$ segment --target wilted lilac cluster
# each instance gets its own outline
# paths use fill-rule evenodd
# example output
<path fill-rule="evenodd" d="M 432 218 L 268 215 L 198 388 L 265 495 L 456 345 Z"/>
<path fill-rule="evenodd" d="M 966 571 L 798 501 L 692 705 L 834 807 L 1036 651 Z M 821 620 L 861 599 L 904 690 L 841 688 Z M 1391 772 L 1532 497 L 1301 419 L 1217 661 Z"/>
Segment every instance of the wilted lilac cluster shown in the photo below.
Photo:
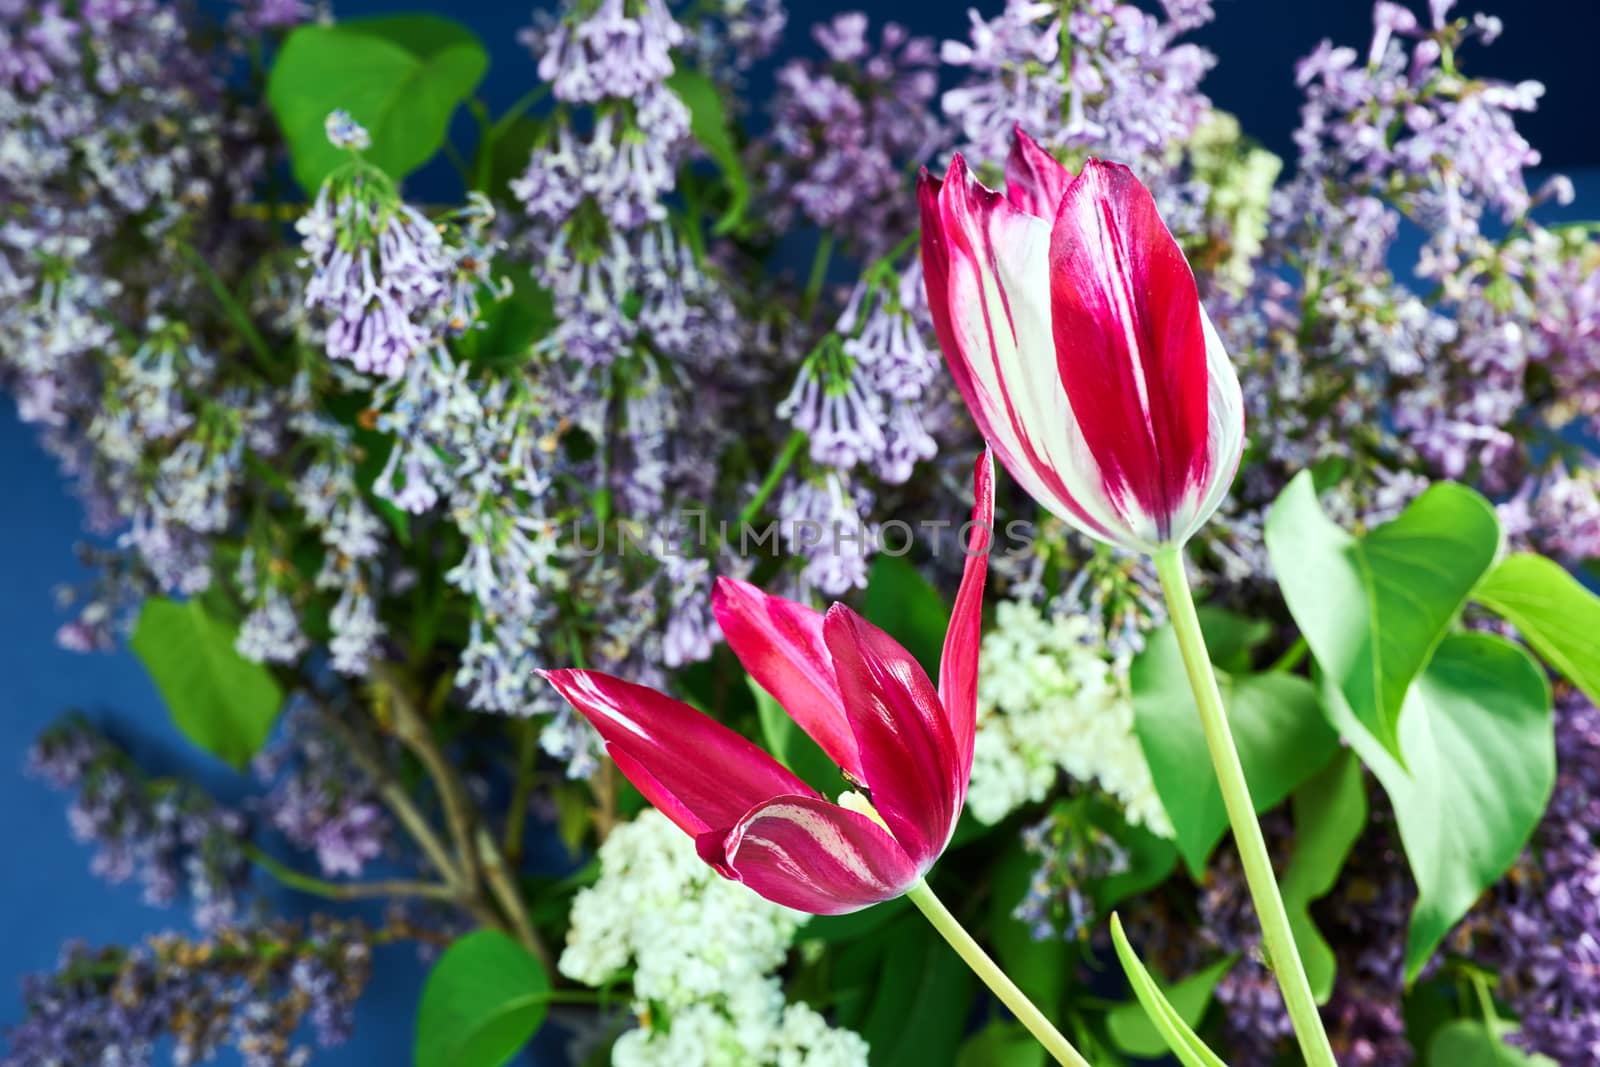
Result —
<path fill-rule="evenodd" d="M 160 934 L 131 949 L 92 950 L 79 943 L 66 945 L 56 972 L 27 977 L 23 986 L 28 1018 L 9 1032 L 10 1053 L 1 1062 L 7 1067 L 66 1067 L 83 1064 L 116 1064 L 120 1067 L 151 1067 L 170 1038 L 174 1063 L 209 1062 L 221 1049 L 236 1049 L 246 1067 L 292 1067 L 308 1062 L 311 1050 L 296 1041 L 303 1022 L 311 1022 L 317 1045 L 326 1048 L 342 1043 L 349 1033 L 354 1004 L 369 979 L 375 934 L 357 922 L 319 920 L 306 929 L 286 921 L 225 931 L 202 941 Z"/>
<path fill-rule="evenodd" d="M 795 59 L 781 68 L 773 109 L 773 127 L 762 150 L 767 183 L 779 199 L 773 225 L 782 231 L 797 213 L 807 221 L 836 232 L 849 248 L 867 257 L 880 255 L 915 226 L 915 203 L 906 194 L 908 180 L 917 165 L 931 158 L 945 139 L 944 129 L 929 106 L 937 90 L 937 56 L 932 39 L 913 36 L 897 22 L 884 23 L 874 50 L 865 14 L 843 13 L 813 28 L 812 34 L 825 53 L 826 63 Z"/>
<path fill-rule="evenodd" d="M 168 906 L 186 892 L 197 926 L 211 931 L 242 919 L 241 893 L 249 879 L 250 865 L 242 847 L 247 824 L 240 814 L 220 807 L 193 786 L 148 781 L 122 752 L 84 720 L 74 717 L 57 724 L 39 738 L 29 755 L 29 771 L 59 789 L 78 790 L 68 814 L 73 837 L 97 848 L 91 869 L 114 884 L 138 878 L 147 904 Z"/>

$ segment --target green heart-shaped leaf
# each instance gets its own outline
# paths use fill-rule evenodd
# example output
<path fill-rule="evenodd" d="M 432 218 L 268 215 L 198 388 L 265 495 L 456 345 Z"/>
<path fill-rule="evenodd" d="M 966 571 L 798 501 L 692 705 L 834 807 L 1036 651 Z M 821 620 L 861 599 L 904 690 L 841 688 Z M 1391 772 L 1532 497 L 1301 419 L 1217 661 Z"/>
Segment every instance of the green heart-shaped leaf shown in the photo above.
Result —
<path fill-rule="evenodd" d="M 455 941 L 433 966 L 423 991 L 417 1017 L 414 1056 L 415 1067 L 499 1067 L 512 1059 L 541 1025 L 547 1010 L 550 992 L 549 978 L 538 960 L 517 941 L 494 929 L 479 929 Z"/>
<path fill-rule="evenodd" d="M 1542 669 L 1522 648 L 1494 635 L 1462 632 L 1445 638 L 1410 692 L 1398 723 L 1400 743 L 1408 761 L 1403 766 L 1361 725 L 1335 685 L 1323 685 L 1324 707 L 1332 722 L 1383 785 L 1392 803 L 1405 852 L 1419 890 L 1408 933 L 1406 968 L 1408 980 L 1414 977 L 1448 932 L 1486 888 L 1501 877 L 1521 851 L 1546 808 L 1556 775 L 1550 688 Z"/>
<path fill-rule="evenodd" d="M 1280 494 L 1266 521 L 1265 540 L 1286 602 L 1322 670 L 1336 683 L 1356 718 L 1391 754 L 1401 759 L 1397 724 L 1409 685 L 1426 664 L 1499 549 L 1499 527 L 1492 508 L 1479 494 L 1454 483 L 1437 483 L 1416 499 L 1400 516 L 1357 539 L 1322 514 L 1310 474 L 1302 473 Z"/>
<path fill-rule="evenodd" d="M 1198 876 L 1229 823 L 1176 637 L 1170 626 L 1152 633 L 1130 669 L 1136 732 L 1159 796 L 1175 830 L 1177 845 L 1189 869 Z M 1321 714 L 1315 689 L 1301 677 L 1275 672 L 1231 676 L 1219 671 L 1218 681 L 1253 803 L 1258 811 L 1269 810 L 1328 762 L 1337 747 L 1337 738 Z"/>
<path fill-rule="evenodd" d="M 295 178 L 312 195 L 329 173 L 349 160 L 348 152 L 329 143 L 323 125 L 330 111 L 343 109 L 368 130 L 372 143 L 363 156 L 398 181 L 440 150 L 456 107 L 471 95 L 487 70 L 488 55 L 472 31 L 451 20 L 428 14 L 347 20 L 333 25 L 305 24 L 292 31 L 280 49 L 268 79 L 267 98 L 289 148 Z"/>
<path fill-rule="evenodd" d="M 242 770 L 268 739 L 283 703 L 283 691 L 268 668 L 239 655 L 234 646 L 238 628 L 211 616 L 198 598 L 183 602 L 155 597 L 145 600 L 129 643 L 158 687 L 176 725 L 195 745 Z"/>

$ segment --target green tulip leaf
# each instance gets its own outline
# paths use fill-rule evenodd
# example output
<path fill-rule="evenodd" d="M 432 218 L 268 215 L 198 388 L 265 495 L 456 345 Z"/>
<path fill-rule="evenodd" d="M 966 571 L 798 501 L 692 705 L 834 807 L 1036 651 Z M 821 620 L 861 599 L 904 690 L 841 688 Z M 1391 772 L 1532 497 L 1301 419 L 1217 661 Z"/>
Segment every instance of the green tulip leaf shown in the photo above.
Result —
<path fill-rule="evenodd" d="M 1141 962 L 1128 941 L 1119 917 L 1114 913 L 1111 918 L 1111 929 L 1115 951 L 1136 997 L 1152 1026 L 1170 1051 L 1186 1067 L 1226 1067 L 1225 1063 L 1203 1043 L 1183 1016 L 1169 1001 Z"/>

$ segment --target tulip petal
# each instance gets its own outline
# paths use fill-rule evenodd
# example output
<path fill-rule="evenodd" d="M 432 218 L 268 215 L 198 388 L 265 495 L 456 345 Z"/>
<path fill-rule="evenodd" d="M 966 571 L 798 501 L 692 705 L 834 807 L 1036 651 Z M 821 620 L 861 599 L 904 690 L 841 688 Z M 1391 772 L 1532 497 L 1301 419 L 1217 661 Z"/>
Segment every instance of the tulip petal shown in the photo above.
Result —
<path fill-rule="evenodd" d="M 980 429 L 1003 464 L 1030 495 L 1087 535 L 1120 544 L 1121 517 L 1104 494 L 1099 469 L 1083 438 L 1061 382 L 1050 323 L 1049 222 L 1029 215 L 972 179 L 958 153 L 942 186 L 925 177 L 920 188 L 924 272 L 935 329 L 957 387 Z"/>
<path fill-rule="evenodd" d="M 993 462 L 987 449 L 975 463 L 974 484 L 975 500 L 961 583 L 955 598 L 939 664 L 939 700 L 947 714 L 960 768 L 961 800 L 957 802 L 958 809 L 964 800 L 973 757 L 977 696 L 978 663 L 981 634 L 982 601 L 989 556 L 994 544 Z"/>
<path fill-rule="evenodd" d="M 843 605 L 836 604 L 826 613 L 824 629 L 861 757 L 864 777 L 873 804 L 896 840 L 924 872 L 946 846 L 963 802 L 970 767 L 964 765 L 946 712 L 931 682 L 917 661 L 891 637 Z"/>
<path fill-rule="evenodd" d="M 696 841 L 702 857 L 712 866 L 775 903 L 815 914 L 827 915 L 848 913 L 902 895 L 921 874 L 896 840 L 865 815 L 813 797 L 785 796 L 769 801 L 747 814 L 727 835 L 705 834 Z"/>
<path fill-rule="evenodd" d="M 823 633 L 823 615 L 808 607 L 767 593 L 746 582 L 719 577 L 712 598 L 713 612 L 731 649 L 749 673 L 853 780 L 861 781 L 862 773 L 855 739 L 848 722 Z"/>
<path fill-rule="evenodd" d="M 691 835 L 730 828 L 756 806 L 773 797 L 792 794 L 815 795 L 811 788 L 747 739 L 682 702 L 650 689 L 595 671 L 566 669 L 539 672 L 598 730 L 621 771 L 650 802 Z"/>
<path fill-rule="evenodd" d="M 1182 253 L 1160 217 L 1150 191 L 1123 165 L 1090 160 L 1061 201 L 1052 233 L 1048 271 L 1051 287 L 1051 315 L 1060 376 L 1078 426 L 1104 477 L 1104 488 L 1128 527 L 1156 544 L 1173 541 L 1173 519 L 1209 487 L 1207 348 L 1195 279 Z"/>
<path fill-rule="evenodd" d="M 1014 130 L 1013 143 L 1006 165 L 1006 196 L 1016 208 L 1038 218 L 1053 221 L 1063 197 L 1074 177 L 1072 172 L 1054 158 L 1024 132 L 1019 123 Z"/>

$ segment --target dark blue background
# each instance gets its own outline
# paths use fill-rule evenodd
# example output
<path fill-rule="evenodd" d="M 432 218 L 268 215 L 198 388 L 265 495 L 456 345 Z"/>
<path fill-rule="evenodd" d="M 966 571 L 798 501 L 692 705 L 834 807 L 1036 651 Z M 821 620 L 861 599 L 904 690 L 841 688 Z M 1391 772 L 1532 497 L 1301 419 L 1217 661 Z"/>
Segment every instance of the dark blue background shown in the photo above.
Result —
<path fill-rule="evenodd" d="M 0 828 L 5 852 L 0 879 L 0 1028 L 21 1017 L 15 982 L 23 973 L 50 968 L 64 939 L 81 938 L 92 944 L 133 941 L 150 932 L 186 925 L 184 913 L 146 908 L 134 887 L 110 887 L 87 872 L 88 850 L 69 839 L 64 818 L 65 798 L 20 774 L 26 748 L 40 729 L 65 709 L 80 708 L 106 720 L 152 771 L 197 776 L 225 799 L 240 795 L 243 784 L 225 768 L 188 748 L 169 723 L 157 693 L 130 653 L 81 656 L 56 649 L 52 588 L 85 578 L 71 547 L 81 535 L 81 511 L 52 464 L 7 402 L 0 406 L 0 509 L 0 680 Z M 1265 0 L 1216 0 L 1218 21 L 1197 37 L 1221 57 L 1204 86 L 1220 106 L 1239 115 L 1246 129 L 1286 156 L 1300 98 L 1292 83 L 1292 63 L 1325 35 L 1364 49 L 1370 30 L 1370 5 L 1363 1 L 1310 4 Z M 1600 83 L 1591 48 L 1600 35 L 1600 4 L 1587 0 L 1522 0 L 1502 8 L 1508 32 L 1492 49 L 1475 48 L 1463 59 L 1469 71 L 1512 79 L 1539 78 L 1549 89 L 1540 112 L 1523 120 L 1522 127 L 1552 166 L 1573 169 L 1600 164 L 1593 110 Z M 407 947 L 381 952 L 352 1043 L 315 1061 L 327 1065 L 395 1065 L 409 1062 L 412 1019 L 423 970 Z M 503 109 L 530 87 L 533 64 L 514 39 L 527 20 L 526 6 L 483 2 L 443 4 L 347 0 L 336 7 L 345 16 L 403 9 L 441 10 L 471 25 L 487 43 L 494 60 L 482 93 L 494 109 Z M 965 33 L 966 3 L 875 2 L 817 5 L 791 0 L 792 25 L 783 56 L 812 53 L 803 22 L 818 12 L 862 8 L 879 18 L 899 18 L 917 31 L 943 39 Z M 1572 217 L 1595 213 L 1598 170 L 1585 176 Z M 765 98 L 771 66 L 751 86 L 752 100 Z M 448 181 L 448 172 L 437 167 L 423 179 L 426 187 Z M 284 895 L 283 910 L 305 909 L 306 899 Z M 991 14 L 999 0 L 984 0 L 983 9 Z"/>

